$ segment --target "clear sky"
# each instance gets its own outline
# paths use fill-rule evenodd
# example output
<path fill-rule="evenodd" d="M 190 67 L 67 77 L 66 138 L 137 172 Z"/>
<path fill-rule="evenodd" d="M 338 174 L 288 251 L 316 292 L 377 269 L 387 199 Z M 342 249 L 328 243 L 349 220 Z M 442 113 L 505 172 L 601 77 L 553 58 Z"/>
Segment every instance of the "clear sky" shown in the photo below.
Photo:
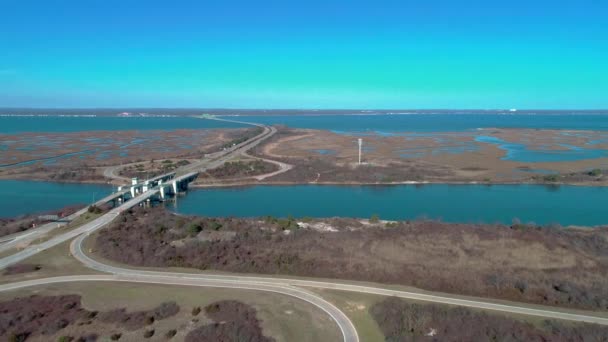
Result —
<path fill-rule="evenodd" d="M 0 106 L 51 107 L 205 107 L 243 108 L 569 108 L 589 109 L 608 108 L 608 0 L 477 0 L 325 1 L 311 0 L 134 1 L 94 0 L 0 0 Z"/>

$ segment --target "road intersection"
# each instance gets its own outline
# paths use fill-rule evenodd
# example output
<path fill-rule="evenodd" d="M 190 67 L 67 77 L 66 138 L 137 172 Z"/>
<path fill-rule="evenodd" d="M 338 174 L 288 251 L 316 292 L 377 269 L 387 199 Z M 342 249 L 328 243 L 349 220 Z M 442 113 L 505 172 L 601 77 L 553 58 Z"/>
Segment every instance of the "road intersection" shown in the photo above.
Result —
<path fill-rule="evenodd" d="M 92 233 L 106 226 L 125 210 L 136 204 L 131 204 L 127 201 L 122 205 L 109 211 L 104 215 L 75 229 L 54 237 L 40 244 L 31 246 L 12 255 L 0 259 L 0 269 L 21 261 L 37 253 L 72 239 L 70 250 L 73 256 L 86 266 L 109 275 L 81 275 L 47 278 L 0 285 L 0 291 L 7 291 L 32 286 L 66 282 L 113 281 L 191 286 L 235 288 L 273 292 L 298 298 L 314 305 L 326 312 L 338 326 L 345 342 L 358 342 L 359 338 L 355 327 L 348 317 L 336 307 L 321 297 L 302 288 L 328 289 L 386 296 L 391 296 L 428 302 L 453 305 L 500 312 L 533 316 L 545 318 L 608 325 L 608 318 L 590 313 L 569 312 L 550 308 L 539 308 L 513 304 L 502 304 L 480 299 L 466 299 L 445 294 L 438 295 L 420 292 L 396 290 L 379 287 L 357 285 L 336 281 L 319 281 L 288 278 L 276 278 L 253 276 L 200 274 L 153 271 L 125 268 L 108 265 L 93 259 L 84 252 L 82 246 L 84 239 Z M 188 165 L 188 169 L 181 172 L 198 171 L 218 167 L 236 155 L 244 153 L 275 133 L 277 128 L 254 124 L 263 128 L 263 132 L 246 142 L 232 148 L 212 160 Z M 140 194 L 140 196 L 151 196 L 152 192 Z"/>

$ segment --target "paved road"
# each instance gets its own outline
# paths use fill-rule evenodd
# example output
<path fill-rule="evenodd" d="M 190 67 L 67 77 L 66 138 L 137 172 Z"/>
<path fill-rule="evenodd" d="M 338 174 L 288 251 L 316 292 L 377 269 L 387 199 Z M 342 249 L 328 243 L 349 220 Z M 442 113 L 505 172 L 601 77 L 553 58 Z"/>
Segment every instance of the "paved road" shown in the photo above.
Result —
<path fill-rule="evenodd" d="M 214 120 L 251 125 L 259 127 L 263 129 L 262 133 L 247 141 L 218 153 L 214 154 L 214 158 L 201 160 L 201 161 L 184 166 L 181 170 L 185 172 L 196 170 L 197 171 L 203 171 L 215 168 L 220 166 L 230 159 L 237 155 L 242 154 L 259 144 L 273 135 L 277 132 L 276 128 L 254 123 L 215 118 L 211 119 Z"/>
<path fill-rule="evenodd" d="M 190 274 L 133 270 L 106 265 L 91 258 L 83 251 L 82 244 L 87 235 L 82 234 L 70 244 L 70 250 L 73 256 L 87 267 L 103 272 L 112 274 L 116 277 L 130 281 L 152 282 L 170 285 L 209 286 L 247 289 L 267 291 L 280 293 L 301 299 L 313 304 L 328 313 L 340 328 L 345 342 L 355 342 L 359 341 L 356 329 L 348 317 L 336 307 L 319 296 L 310 292 L 291 286 L 291 284 L 279 281 L 273 282 L 259 281 L 254 278 L 230 276 L 225 277 L 217 276 L 194 275 Z"/>
<path fill-rule="evenodd" d="M 129 165 L 134 165 L 139 163 L 132 163 L 130 164 L 126 164 L 118 165 L 107 167 L 103 170 L 103 174 L 105 178 L 113 179 L 130 185 L 131 179 L 123 176 L 118 175 L 118 171 L 123 168 Z"/>
<path fill-rule="evenodd" d="M 33 241 L 43 236 L 60 227 L 64 226 L 84 214 L 88 211 L 88 207 L 86 207 L 62 219 L 63 222 L 53 222 L 42 225 L 36 228 L 30 229 L 23 232 L 8 235 L 0 238 L 0 253 L 4 252 L 13 248 L 20 246 L 27 246 Z M 129 191 L 123 191 L 119 193 L 114 193 L 109 195 L 94 204 L 99 206 L 104 204 L 121 194 L 127 193 Z"/>
<path fill-rule="evenodd" d="M 122 211 L 127 210 L 148 198 L 154 195 L 157 191 L 149 191 L 143 194 L 142 194 L 137 197 L 138 201 L 133 200 L 125 202 L 124 204 L 111 210 L 102 216 L 77 228 L 56 236 L 46 241 L 39 244 L 31 245 L 16 253 L 0 259 L 0 270 L 10 265 L 17 263 L 38 253 L 62 243 L 84 233 L 88 233 L 94 231 L 103 227 L 116 218 Z"/>
<path fill-rule="evenodd" d="M 273 292 L 291 296 L 308 302 L 318 307 L 331 316 L 341 330 L 345 342 L 358 342 L 359 340 L 355 327 L 346 315 L 336 307 L 319 296 L 302 289 L 280 284 L 261 284 L 256 282 L 215 279 L 194 278 L 186 276 L 179 276 L 167 275 L 160 272 L 156 274 L 148 274 L 144 272 L 136 272 L 126 269 L 114 268 L 99 263 L 87 257 L 82 250 L 82 242 L 85 237 L 108 224 L 122 212 L 155 194 L 158 190 L 153 189 L 137 197 L 137 201 L 133 200 L 129 201 L 91 222 L 71 231 L 53 238 L 43 243 L 29 247 L 13 255 L 0 259 L 0 269 L 23 260 L 35 254 L 78 236 L 71 246 L 72 253 L 80 260 L 91 268 L 106 269 L 114 269 L 114 275 L 108 276 L 70 276 L 41 279 L 3 285 L 0 285 L 0 291 L 5 291 L 30 286 L 64 282 L 81 281 L 120 281 L 154 283 L 169 285 L 205 286 L 246 289 Z M 275 133 L 276 129 L 272 127 L 260 126 L 265 129 L 261 134 L 249 141 L 232 148 L 216 159 L 209 161 L 205 160 L 190 166 L 184 172 L 218 167 L 236 154 L 244 153 Z"/>
<path fill-rule="evenodd" d="M 220 166 L 228 160 L 239 154 L 243 153 L 254 147 L 264 140 L 276 133 L 276 128 L 254 123 L 216 118 L 213 118 L 213 120 L 244 124 L 262 128 L 263 132 L 252 138 L 242 143 L 224 151 L 214 154 L 213 158 L 202 160 L 179 169 L 180 174 L 184 174 L 195 171 L 202 171 Z M 53 222 L 24 232 L 2 237 L 0 239 L 0 253 L 4 252 L 19 246 L 26 246 L 37 239 L 66 224 L 66 223 Z M 66 221 L 72 221 L 87 212 L 88 206 L 65 218 Z M 15 257 L 14 259 L 0 259 L 0 269 L 23 259 Z M 37 248 L 27 248 L 28 253 L 22 253 L 18 255 L 27 255 L 38 248 L 42 248 L 39 251 L 53 247 L 45 245 L 41 246 L 34 246 Z M 97 202 L 96 205 L 101 205 L 116 197 L 116 192 Z M 105 169 L 103 174 L 113 175 L 118 166 Z M 128 205 L 129 200 L 122 205 L 122 210 L 133 205 Z M 176 172 L 171 172 L 151 179 L 157 179 Z M 111 221 L 101 220 L 98 222 L 104 222 L 108 223 Z M 121 193 L 128 193 L 127 189 Z M 66 241 L 62 239 L 59 243 Z M 113 216 L 107 217 L 113 219 Z M 51 241 L 60 241 L 54 239 Z"/>
<path fill-rule="evenodd" d="M 334 306 L 313 294 L 295 287 L 319 288 L 398 297 L 437 303 L 455 305 L 480 309 L 535 316 L 552 319 L 558 319 L 608 325 L 608 318 L 586 314 L 581 314 L 554 310 L 550 308 L 540 309 L 516 305 L 497 304 L 481 300 L 469 300 L 443 295 L 436 295 L 414 292 L 403 291 L 335 282 L 311 281 L 305 280 L 246 276 L 195 274 L 127 269 L 103 264 L 87 256 L 82 250 L 82 242 L 88 234 L 103 227 L 117 215 L 119 207 L 98 219 L 73 231 L 52 239 L 63 242 L 77 236 L 70 246 L 72 254 L 85 265 L 96 270 L 113 274 L 104 280 L 160 283 L 165 284 L 243 288 L 282 293 L 306 300 L 323 309 L 334 319 L 342 331 L 345 341 L 358 341 L 358 335 L 351 321 L 339 310 Z M 55 282 L 74 281 L 82 281 L 88 278 L 105 276 L 77 276 L 69 277 L 52 278 L 0 286 L 0 291 L 22 287 Z M 231 153 L 200 167 L 216 167 L 235 154 Z M 258 144 L 262 139 L 244 145 L 233 150 L 234 153 L 241 153 Z M 12 256 L 0 260 L 0 269 L 11 263 L 15 262 Z M 262 134 L 262 138 L 270 136 L 275 133 L 271 130 Z M 36 254 L 39 250 L 28 251 L 28 256 Z M 43 243 L 42 249 L 47 246 Z M 52 243 L 48 245 L 57 245 Z"/>
<path fill-rule="evenodd" d="M 73 241 L 70 248 L 73 255 L 86 266 L 99 271 L 118 275 L 163 276 L 168 278 L 214 280 L 222 281 L 243 282 L 250 284 L 283 285 L 337 290 L 386 296 L 394 296 L 402 298 L 481 309 L 502 312 L 520 314 L 548 318 L 608 325 L 608 318 L 593 315 L 577 314 L 546 309 L 539 309 L 516 305 L 497 304 L 481 300 L 470 300 L 442 295 L 435 295 L 365 286 L 334 282 L 313 281 L 284 278 L 275 278 L 248 276 L 240 276 L 196 274 L 169 272 L 148 271 L 120 268 L 104 264 L 92 259 L 83 252 L 81 246 L 85 236 L 83 235 Z"/>
<path fill-rule="evenodd" d="M 352 323 L 345 314 L 333 305 L 318 296 L 297 288 L 279 285 L 238 283 L 214 280 L 208 280 L 160 277 L 156 277 L 132 275 L 78 275 L 76 276 L 66 276 L 31 280 L 20 282 L 0 285 L 0 292 L 14 290 L 34 286 L 72 282 L 84 282 L 95 281 L 141 283 L 171 285 L 205 287 L 213 287 L 250 290 L 276 293 L 293 297 L 307 302 L 319 308 L 328 314 L 337 324 L 346 342 L 355 342 L 359 341 L 357 333 Z"/>

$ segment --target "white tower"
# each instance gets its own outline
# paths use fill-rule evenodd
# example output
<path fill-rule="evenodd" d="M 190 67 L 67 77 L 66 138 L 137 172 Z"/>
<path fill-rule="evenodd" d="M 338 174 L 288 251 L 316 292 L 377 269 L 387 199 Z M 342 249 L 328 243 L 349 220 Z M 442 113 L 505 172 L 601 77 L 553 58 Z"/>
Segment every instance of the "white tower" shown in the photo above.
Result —
<path fill-rule="evenodd" d="M 359 165 L 361 165 L 362 153 L 362 138 L 359 138 L 358 141 L 359 152 L 359 156 L 358 161 Z"/>

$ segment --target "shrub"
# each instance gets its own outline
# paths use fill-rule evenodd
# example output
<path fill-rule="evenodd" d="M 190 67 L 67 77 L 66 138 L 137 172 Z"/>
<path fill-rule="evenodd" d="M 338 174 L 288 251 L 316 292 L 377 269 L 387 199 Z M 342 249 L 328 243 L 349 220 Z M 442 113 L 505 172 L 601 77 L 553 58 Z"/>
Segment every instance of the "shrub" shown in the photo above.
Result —
<path fill-rule="evenodd" d="M 60 342 L 70 342 L 74 340 L 75 339 L 71 336 L 63 336 L 59 337 L 57 341 Z"/>
<path fill-rule="evenodd" d="M 197 223 L 191 223 L 188 228 L 188 233 L 191 235 L 195 235 L 201 232 L 203 229 L 201 225 Z"/>
<path fill-rule="evenodd" d="M 152 330 L 147 330 L 145 331 L 143 336 L 145 337 L 143 338 L 149 338 L 153 336 L 155 332 L 154 329 L 150 329 Z"/>
<path fill-rule="evenodd" d="M 211 304 L 205 307 L 205 310 L 207 314 L 212 314 L 220 311 L 220 305 L 216 303 L 212 304 Z"/>
<path fill-rule="evenodd" d="M 590 171 L 589 170 L 588 175 L 595 177 L 601 176 L 602 174 L 602 170 L 600 169 L 594 169 Z"/>
<path fill-rule="evenodd" d="M 176 302 L 164 302 L 159 305 L 159 306 L 155 308 L 153 312 L 154 316 L 155 319 L 160 320 L 170 317 L 176 314 L 180 311 L 180 309 L 179 304 L 178 306 Z"/>
<path fill-rule="evenodd" d="M 172 329 L 168 331 L 167 332 L 165 335 L 166 338 L 169 339 L 173 337 L 177 334 L 177 330 L 173 329 Z"/>
<path fill-rule="evenodd" d="M 526 282 L 521 280 L 515 282 L 514 287 L 518 290 L 523 294 L 527 289 L 528 286 Z"/>
<path fill-rule="evenodd" d="M 90 213 L 97 214 L 98 214 L 102 213 L 102 209 L 96 206 L 96 205 L 93 205 L 89 206 L 87 211 Z"/>
<path fill-rule="evenodd" d="M 548 182 L 557 182 L 558 180 L 558 176 L 556 175 L 547 175 L 543 177 L 543 181 Z"/>
<path fill-rule="evenodd" d="M 272 224 L 277 223 L 278 219 L 270 215 L 263 217 L 264 222 L 268 224 Z"/>
<path fill-rule="evenodd" d="M 115 333 L 113 334 L 112 334 L 110 338 L 112 339 L 110 340 L 116 341 L 120 339 L 122 335 L 121 333 Z"/>
<path fill-rule="evenodd" d="M 80 342 L 93 342 L 97 340 L 98 339 L 98 335 L 93 333 L 91 334 L 90 334 L 79 337 L 77 341 Z"/>
<path fill-rule="evenodd" d="M 201 308 L 199 307 L 194 307 L 192 310 L 192 314 L 193 316 L 197 316 L 201 311 Z"/>
<path fill-rule="evenodd" d="M 217 231 L 222 228 L 222 224 L 216 221 L 214 221 L 210 223 L 210 229 Z"/>
<path fill-rule="evenodd" d="M 294 218 L 290 216 L 289 218 L 285 219 L 280 219 L 276 222 L 282 230 L 293 230 L 298 229 L 300 228 Z"/>
<path fill-rule="evenodd" d="M 377 214 L 372 214 L 369 220 L 370 223 L 378 223 L 380 220 L 379 215 Z"/>

